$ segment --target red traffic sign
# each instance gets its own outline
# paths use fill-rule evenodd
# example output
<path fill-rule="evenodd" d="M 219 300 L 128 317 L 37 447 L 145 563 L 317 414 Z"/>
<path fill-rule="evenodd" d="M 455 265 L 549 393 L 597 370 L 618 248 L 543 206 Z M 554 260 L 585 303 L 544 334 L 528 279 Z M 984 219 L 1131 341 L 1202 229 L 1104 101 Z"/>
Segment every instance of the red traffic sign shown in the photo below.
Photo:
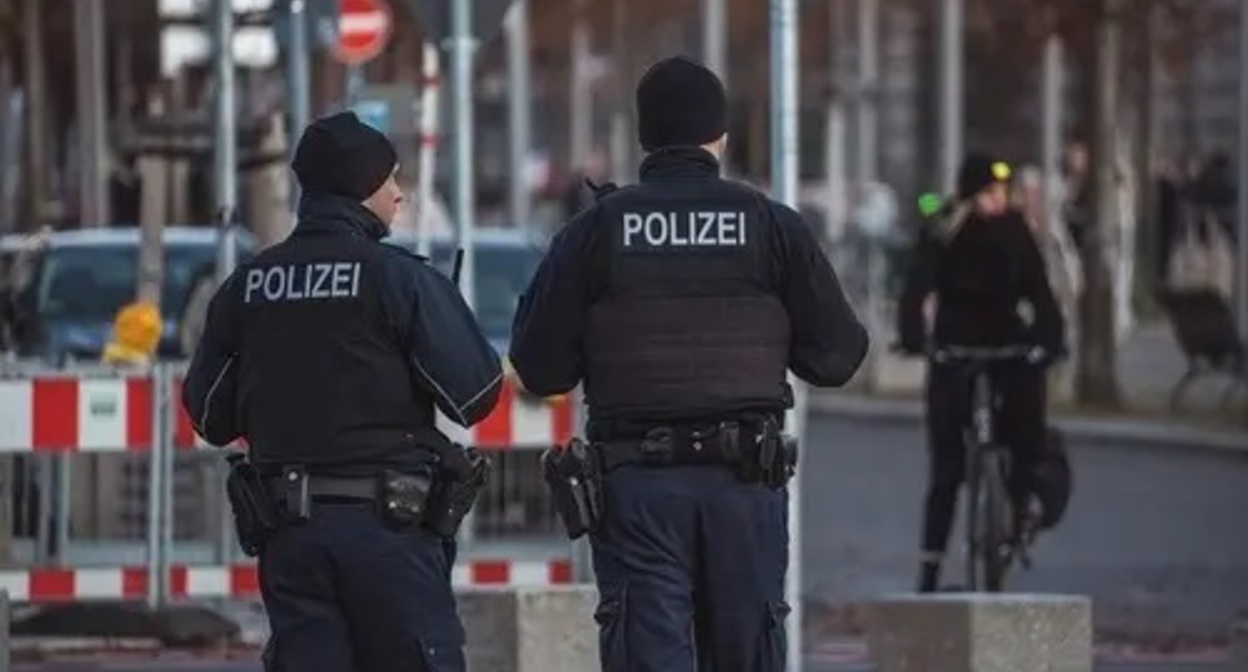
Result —
<path fill-rule="evenodd" d="M 348 65 L 360 65 L 378 56 L 386 47 L 392 30 L 393 18 L 386 0 L 338 0 L 337 36 L 334 46 L 334 56 L 341 62 Z"/>

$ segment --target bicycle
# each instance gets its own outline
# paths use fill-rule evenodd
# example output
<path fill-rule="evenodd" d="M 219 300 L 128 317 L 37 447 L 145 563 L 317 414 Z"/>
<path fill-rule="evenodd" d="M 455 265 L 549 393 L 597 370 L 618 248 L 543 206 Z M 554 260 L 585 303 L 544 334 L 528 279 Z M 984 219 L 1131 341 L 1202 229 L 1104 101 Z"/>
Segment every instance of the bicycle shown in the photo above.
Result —
<path fill-rule="evenodd" d="M 1007 484 L 1011 457 L 1009 448 L 998 443 L 994 432 L 993 417 L 996 399 L 988 369 L 992 363 L 1013 361 L 1034 363 L 1044 353 L 1031 346 L 980 347 L 946 346 L 931 350 L 930 357 L 936 364 L 964 364 L 970 368 L 973 378 L 973 389 L 971 417 L 965 440 L 967 451 L 965 484 L 967 493 L 966 522 L 967 547 L 966 566 L 968 589 L 973 591 L 982 590 L 978 577 L 981 563 L 983 578 L 982 589 L 988 592 L 1001 592 L 1006 572 L 1016 553 L 1025 566 L 1030 564 L 1025 552 L 1026 541 L 1015 533 L 1012 507 Z"/>

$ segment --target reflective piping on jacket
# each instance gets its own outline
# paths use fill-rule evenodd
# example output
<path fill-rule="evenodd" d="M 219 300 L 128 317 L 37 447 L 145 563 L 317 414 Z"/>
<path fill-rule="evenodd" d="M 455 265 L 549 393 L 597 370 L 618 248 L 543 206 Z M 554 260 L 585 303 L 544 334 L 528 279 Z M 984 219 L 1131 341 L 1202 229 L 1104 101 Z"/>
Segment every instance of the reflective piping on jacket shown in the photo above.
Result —
<path fill-rule="evenodd" d="M 446 402 L 447 406 L 454 411 L 455 417 L 451 419 L 463 427 L 467 427 L 467 419 L 462 412 L 476 400 L 500 383 L 503 377 L 502 372 L 497 376 L 481 390 L 470 398 L 464 405 L 457 404 L 425 369 L 417 358 L 411 357 L 411 361 L 421 375 L 434 390 L 437 395 Z"/>
<path fill-rule="evenodd" d="M 218 389 L 234 360 L 235 356 L 231 355 L 222 366 L 206 394 L 204 402 L 204 408 L 199 421 L 198 432 L 203 436 L 210 410 L 213 396 Z"/>

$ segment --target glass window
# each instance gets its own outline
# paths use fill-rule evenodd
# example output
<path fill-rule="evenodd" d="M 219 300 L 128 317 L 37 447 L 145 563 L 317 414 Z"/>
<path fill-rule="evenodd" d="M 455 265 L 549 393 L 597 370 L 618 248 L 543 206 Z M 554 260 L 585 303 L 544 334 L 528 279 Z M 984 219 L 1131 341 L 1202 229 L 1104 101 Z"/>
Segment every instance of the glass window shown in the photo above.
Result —
<path fill-rule="evenodd" d="M 111 321 L 121 307 L 133 300 L 137 283 L 137 249 L 129 246 L 56 247 L 45 255 L 39 279 L 36 298 L 38 312 L 45 319 L 66 319 Z M 180 315 L 197 275 L 215 263 L 215 248 L 209 245 L 172 245 L 165 248 L 161 305 L 162 313 L 171 318 Z"/>
<path fill-rule="evenodd" d="M 479 324 L 487 338 L 502 340 L 509 338 L 512 320 L 520 297 L 527 287 L 542 258 L 542 252 L 538 247 L 490 245 L 478 248 L 475 258 L 475 275 L 476 313 Z M 447 245 L 434 245 L 430 259 L 436 268 L 449 275 L 453 265 L 455 248 Z"/>

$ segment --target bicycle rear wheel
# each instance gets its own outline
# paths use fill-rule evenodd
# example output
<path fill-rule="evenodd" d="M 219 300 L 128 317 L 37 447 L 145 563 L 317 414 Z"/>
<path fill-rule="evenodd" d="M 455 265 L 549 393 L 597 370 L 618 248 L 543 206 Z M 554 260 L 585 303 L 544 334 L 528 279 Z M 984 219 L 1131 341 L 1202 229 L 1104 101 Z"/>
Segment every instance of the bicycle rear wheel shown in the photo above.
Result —
<path fill-rule="evenodd" d="M 981 500 L 976 507 L 979 513 L 977 534 L 978 544 L 978 558 L 982 564 L 985 591 L 1000 592 L 1004 589 L 1004 580 L 1008 564 L 1009 524 L 1009 502 L 1005 479 L 1005 469 L 1004 458 L 999 447 L 990 447 L 980 453 L 980 485 L 979 492 Z"/>

